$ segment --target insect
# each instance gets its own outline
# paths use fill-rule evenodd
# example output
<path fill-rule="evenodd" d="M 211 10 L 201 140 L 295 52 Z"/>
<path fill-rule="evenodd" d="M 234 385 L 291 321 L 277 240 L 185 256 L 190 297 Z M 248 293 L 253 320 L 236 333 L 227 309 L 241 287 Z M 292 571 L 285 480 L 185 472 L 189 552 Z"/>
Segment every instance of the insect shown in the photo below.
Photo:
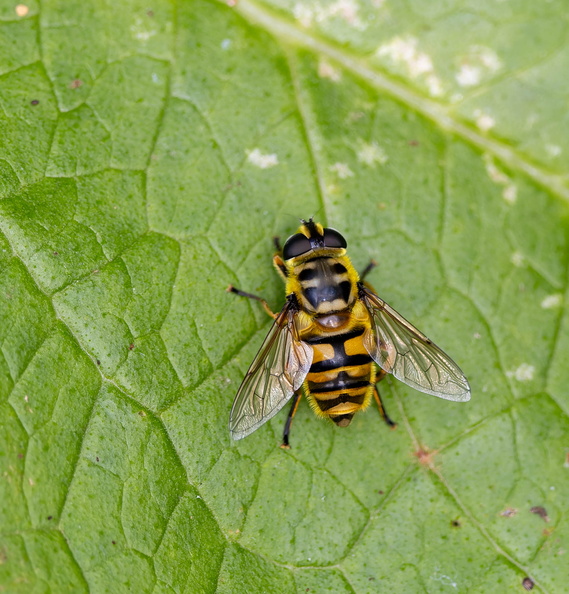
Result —
<path fill-rule="evenodd" d="M 237 392 L 230 415 L 229 429 L 233 439 L 238 440 L 250 434 L 271 418 L 293 397 L 292 404 L 284 429 L 282 447 L 288 449 L 291 424 L 303 393 L 316 415 L 330 419 L 340 427 L 348 426 L 356 412 L 366 409 L 374 397 L 382 417 L 389 426 L 396 426 L 386 413 L 376 384 L 388 373 L 417 390 L 452 401 L 469 401 L 471 387 L 458 365 L 429 339 L 380 298 L 364 278 L 375 265 L 372 261 L 359 276 L 346 253 L 347 242 L 339 232 L 310 220 L 303 220 L 299 230 L 286 241 L 282 250 L 277 239 L 273 263 L 286 284 L 286 302 L 280 313 L 273 313 L 264 299 L 229 286 L 227 290 L 242 296 L 260 301 L 274 322 Z"/>

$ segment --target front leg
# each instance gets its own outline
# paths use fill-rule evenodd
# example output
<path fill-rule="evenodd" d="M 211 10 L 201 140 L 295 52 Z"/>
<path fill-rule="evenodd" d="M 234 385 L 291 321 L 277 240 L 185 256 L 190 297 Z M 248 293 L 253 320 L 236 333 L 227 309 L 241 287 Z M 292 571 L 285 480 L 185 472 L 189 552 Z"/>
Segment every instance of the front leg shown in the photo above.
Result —
<path fill-rule="evenodd" d="M 288 274 L 287 269 L 281 255 L 277 253 L 273 258 L 273 263 L 278 272 L 281 277 L 286 283 Z"/>
<path fill-rule="evenodd" d="M 360 281 L 363 282 L 365 278 L 373 268 L 374 268 L 379 265 L 372 258 L 360 275 Z"/>

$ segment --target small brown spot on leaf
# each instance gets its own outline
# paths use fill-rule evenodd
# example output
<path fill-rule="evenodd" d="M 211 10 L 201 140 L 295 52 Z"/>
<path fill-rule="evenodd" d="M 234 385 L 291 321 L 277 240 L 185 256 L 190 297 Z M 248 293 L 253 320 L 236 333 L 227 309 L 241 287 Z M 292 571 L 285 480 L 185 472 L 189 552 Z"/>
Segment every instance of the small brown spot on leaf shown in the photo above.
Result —
<path fill-rule="evenodd" d="M 378 494 L 383 495 L 384 493 L 384 491 L 383 490 L 379 490 L 378 493 Z"/>
<path fill-rule="evenodd" d="M 522 582 L 522 585 L 526 591 L 529 591 L 533 589 L 534 585 L 534 584 L 533 580 L 529 577 L 525 577 Z"/>
<path fill-rule="evenodd" d="M 509 507 L 501 512 L 500 511 L 500 516 L 509 518 L 514 516 L 517 515 L 518 511 L 516 508 Z"/>
<path fill-rule="evenodd" d="M 24 458 L 24 454 L 22 453 L 18 453 L 17 455 L 18 459 L 22 459 Z"/>
<path fill-rule="evenodd" d="M 429 451 L 421 447 L 418 451 L 414 452 L 414 455 L 418 460 L 421 465 L 427 467 L 431 469 L 434 468 L 434 456 L 436 453 L 436 451 Z"/>
<path fill-rule="evenodd" d="M 131 350 L 132 351 L 135 347 L 134 343 L 131 343 L 129 346 L 129 350 Z"/>
<path fill-rule="evenodd" d="M 451 526 L 457 528 L 462 526 L 458 520 L 452 520 L 451 522 Z"/>
<path fill-rule="evenodd" d="M 75 89 L 80 88 L 83 84 L 83 82 L 79 79 L 74 79 L 70 84 L 69 86 L 71 89 Z"/>
<path fill-rule="evenodd" d="M 100 360 L 97 359 L 96 362 L 96 363 L 99 367 L 101 364 Z"/>
<path fill-rule="evenodd" d="M 99 462 L 99 458 L 97 455 L 96 460 L 96 462 Z"/>
<path fill-rule="evenodd" d="M 59 254 L 59 252 L 55 251 L 53 253 L 54 256 L 58 256 Z"/>
<path fill-rule="evenodd" d="M 52 517 L 51 515 L 47 517 L 47 520 L 52 520 L 53 519 L 53 515 Z"/>
<path fill-rule="evenodd" d="M 116 541 L 113 540 L 112 543 L 114 545 L 116 545 Z"/>
<path fill-rule="evenodd" d="M 37 106 L 40 102 L 39 100 L 35 99 L 30 102 L 32 106 Z"/>
<path fill-rule="evenodd" d="M 537 515 L 542 518 L 545 522 L 549 522 L 551 520 L 550 519 L 545 508 L 541 506 L 535 506 L 530 509 L 531 513 L 533 513 Z"/>
<path fill-rule="evenodd" d="M 154 17 L 154 11 L 150 10 L 148 10 L 146 14 L 147 14 L 147 16 L 151 18 Z"/>
<path fill-rule="evenodd" d="M 144 417 L 146 417 L 147 416 L 145 412 L 145 411 L 142 410 L 138 412 L 139 416 Z"/>
<path fill-rule="evenodd" d="M 407 143 L 411 146 L 415 147 L 419 145 L 419 141 L 415 140 L 412 140 Z"/>

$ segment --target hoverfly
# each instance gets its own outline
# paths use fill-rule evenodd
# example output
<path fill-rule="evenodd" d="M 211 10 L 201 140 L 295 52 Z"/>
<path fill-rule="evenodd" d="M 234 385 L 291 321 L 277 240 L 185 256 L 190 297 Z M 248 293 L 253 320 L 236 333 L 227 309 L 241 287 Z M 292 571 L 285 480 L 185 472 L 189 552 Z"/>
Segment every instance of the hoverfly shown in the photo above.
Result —
<path fill-rule="evenodd" d="M 286 284 L 286 302 L 280 313 L 274 314 L 263 299 L 229 286 L 228 291 L 260 301 L 265 309 L 275 320 L 236 395 L 230 415 L 229 428 L 233 439 L 238 440 L 250 434 L 271 418 L 294 396 L 284 430 L 282 448 L 288 448 L 291 424 L 303 392 L 316 415 L 330 419 L 340 427 L 348 427 L 355 413 L 368 407 L 373 397 L 385 422 L 391 426 L 396 426 L 386 413 L 376 384 L 388 373 L 417 390 L 449 400 L 464 402 L 470 400 L 470 385 L 458 365 L 429 339 L 374 293 L 373 288 L 363 280 L 376 263 L 371 262 L 360 277 L 346 254 L 347 242 L 336 229 L 326 228 L 311 219 L 303 222 L 298 231 L 287 240 L 282 251 L 276 238 L 277 253 L 272 261 Z"/>

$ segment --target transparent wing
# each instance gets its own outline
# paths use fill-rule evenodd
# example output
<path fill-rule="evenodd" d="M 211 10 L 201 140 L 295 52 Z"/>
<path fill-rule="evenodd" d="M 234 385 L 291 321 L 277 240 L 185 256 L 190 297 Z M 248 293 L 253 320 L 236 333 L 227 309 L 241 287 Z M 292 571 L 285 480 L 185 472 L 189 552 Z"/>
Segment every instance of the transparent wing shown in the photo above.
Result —
<path fill-rule="evenodd" d="M 384 370 L 410 386 L 420 391 L 449 400 L 458 401 L 470 401 L 470 387 L 468 381 L 456 363 L 429 339 L 386 303 L 364 286 L 362 296 L 363 300 L 371 315 L 373 322 L 371 331 L 367 330 L 363 337 L 364 346 L 376 363 Z"/>
<path fill-rule="evenodd" d="M 297 339 L 294 317 L 295 312 L 288 301 L 284 308 L 276 319 L 248 371 L 236 395 L 230 415 L 229 428 L 233 439 L 237 440 L 249 435 L 277 413 L 301 386 L 311 366 L 314 351 L 309 345 Z"/>

